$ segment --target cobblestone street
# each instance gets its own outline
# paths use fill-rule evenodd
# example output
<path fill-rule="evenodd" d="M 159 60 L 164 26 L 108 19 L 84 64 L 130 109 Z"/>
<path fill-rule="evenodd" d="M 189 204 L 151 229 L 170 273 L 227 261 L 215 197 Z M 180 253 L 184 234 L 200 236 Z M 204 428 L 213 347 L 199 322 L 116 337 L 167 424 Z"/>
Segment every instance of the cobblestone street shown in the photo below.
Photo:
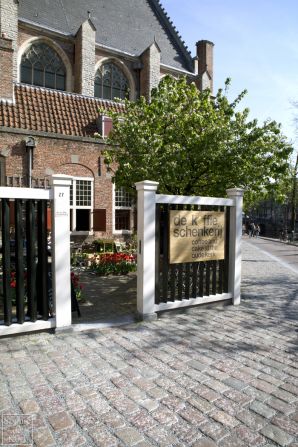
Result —
<path fill-rule="evenodd" d="M 17 439 L 15 445 L 28 445 L 31 437 L 30 422 L 32 417 L 34 444 L 39 447 L 146 446 L 240 447 L 245 446 L 263 447 L 284 446 L 298 447 L 298 363 L 297 359 L 298 275 L 257 248 L 260 241 L 247 241 L 243 242 L 243 267 L 242 300 L 240 307 L 193 308 L 181 313 L 167 313 L 155 322 L 139 323 L 96 331 L 52 334 L 43 333 L 0 340 L 0 409 L 3 415 L 3 444 L 8 445 L 8 437 Z"/>

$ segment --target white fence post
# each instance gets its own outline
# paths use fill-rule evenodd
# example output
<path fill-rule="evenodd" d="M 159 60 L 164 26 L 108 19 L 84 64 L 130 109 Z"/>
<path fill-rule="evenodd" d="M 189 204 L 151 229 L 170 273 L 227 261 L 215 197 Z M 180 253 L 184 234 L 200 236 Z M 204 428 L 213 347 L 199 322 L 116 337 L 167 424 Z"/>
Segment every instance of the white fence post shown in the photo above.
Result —
<path fill-rule="evenodd" d="M 139 314 L 142 319 L 152 319 L 157 317 L 154 312 L 155 298 L 155 235 L 156 205 L 156 192 L 159 182 L 145 180 L 145 181 L 135 183 L 138 194 L 137 210 L 138 214 L 138 222 L 137 226 L 138 242 L 137 285 L 137 309 Z"/>
<path fill-rule="evenodd" d="M 70 326 L 72 317 L 71 312 L 71 296 L 70 273 L 70 194 L 71 176 L 57 174 L 51 176 L 50 182 L 53 189 L 52 224 L 52 273 L 53 295 L 55 305 L 56 319 L 56 328 L 61 328 Z"/>
<path fill-rule="evenodd" d="M 234 205 L 230 209 L 230 222 L 229 245 L 229 275 L 228 284 L 229 292 L 232 293 L 233 305 L 240 305 L 240 296 L 241 274 L 241 249 L 242 227 L 242 218 L 243 196 L 244 190 L 239 188 L 233 188 L 226 191 L 229 198 L 234 199 Z"/>

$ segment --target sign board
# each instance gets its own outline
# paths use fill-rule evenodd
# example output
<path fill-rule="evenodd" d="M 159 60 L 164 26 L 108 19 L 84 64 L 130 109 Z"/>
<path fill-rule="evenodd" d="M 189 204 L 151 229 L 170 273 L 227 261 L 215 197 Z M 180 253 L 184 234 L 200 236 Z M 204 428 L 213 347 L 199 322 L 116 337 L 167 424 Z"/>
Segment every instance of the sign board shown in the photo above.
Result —
<path fill-rule="evenodd" d="M 225 212 L 172 210 L 170 212 L 169 233 L 170 237 L 169 250 L 169 264 L 182 263 L 224 259 L 225 225 Z"/>

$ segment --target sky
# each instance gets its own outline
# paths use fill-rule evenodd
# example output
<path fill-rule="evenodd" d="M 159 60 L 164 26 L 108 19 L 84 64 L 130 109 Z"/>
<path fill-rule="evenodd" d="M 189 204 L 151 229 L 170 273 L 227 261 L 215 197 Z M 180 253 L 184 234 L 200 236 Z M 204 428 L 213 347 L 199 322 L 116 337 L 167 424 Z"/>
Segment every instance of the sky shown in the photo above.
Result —
<path fill-rule="evenodd" d="M 225 79 L 231 77 L 232 83 L 228 98 L 233 99 L 246 88 L 248 93 L 242 103 L 243 107 L 248 107 L 250 111 L 250 119 L 257 118 L 261 124 L 269 118 L 282 124 L 282 131 L 294 145 L 296 152 L 298 148 L 298 133 L 295 129 L 294 117 L 298 115 L 298 110 L 293 105 L 293 101 L 298 101 L 298 0 L 183 0 L 160 0 L 162 4 L 194 57 L 195 55 L 195 43 L 199 40 L 211 40 L 214 44 L 214 92 L 224 85 Z"/>

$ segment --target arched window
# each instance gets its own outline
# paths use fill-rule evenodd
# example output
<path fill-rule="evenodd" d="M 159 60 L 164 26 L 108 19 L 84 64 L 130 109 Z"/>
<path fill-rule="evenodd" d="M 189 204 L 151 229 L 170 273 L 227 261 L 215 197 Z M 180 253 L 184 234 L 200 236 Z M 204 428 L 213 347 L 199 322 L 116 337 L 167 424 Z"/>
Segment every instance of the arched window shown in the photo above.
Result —
<path fill-rule="evenodd" d="M 39 86 L 51 88 L 65 91 L 66 87 L 66 70 L 63 61 L 54 49 L 45 43 L 41 42 L 30 45 L 32 46 L 23 54 L 21 62 L 21 82 L 24 83 Z"/>
<path fill-rule="evenodd" d="M 109 62 L 101 66 L 96 73 L 95 78 L 95 88 L 94 95 L 99 98 L 112 100 L 115 98 L 119 98 L 123 99 L 128 97 L 128 93 L 129 85 L 128 81 L 123 72 L 113 63 Z"/>

